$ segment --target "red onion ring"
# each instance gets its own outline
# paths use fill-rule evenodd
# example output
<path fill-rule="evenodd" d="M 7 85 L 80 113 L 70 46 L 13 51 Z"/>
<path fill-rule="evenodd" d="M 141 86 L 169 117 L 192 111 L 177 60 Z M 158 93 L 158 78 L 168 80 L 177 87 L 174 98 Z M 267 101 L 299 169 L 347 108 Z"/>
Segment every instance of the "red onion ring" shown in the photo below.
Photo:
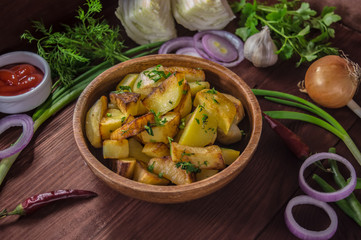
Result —
<path fill-rule="evenodd" d="M 328 153 L 318 153 L 311 156 L 305 160 L 300 169 L 299 176 L 299 180 L 300 188 L 308 195 L 318 200 L 326 202 L 333 202 L 338 201 L 347 197 L 352 193 L 356 186 L 356 174 L 355 170 L 349 161 L 337 154 L 332 153 Z M 338 161 L 345 165 L 350 172 L 350 182 L 343 188 L 337 191 L 328 193 L 324 192 L 320 192 L 313 189 L 307 184 L 303 174 L 306 168 L 313 163 L 323 159 L 330 159 Z"/>
<path fill-rule="evenodd" d="M 242 41 L 235 35 L 229 32 L 221 30 L 208 30 L 210 31 L 205 31 L 199 32 L 193 36 L 194 40 L 194 46 L 200 55 L 204 58 L 215 62 L 226 67 L 233 67 L 237 65 L 244 60 L 243 47 L 244 46 Z M 226 39 L 233 44 L 233 45 L 237 50 L 238 54 L 238 58 L 235 60 L 231 62 L 226 62 L 218 61 L 218 60 L 211 57 L 206 53 L 203 47 L 202 41 L 202 37 L 206 34 L 213 34 L 222 37 Z"/>
<path fill-rule="evenodd" d="M 177 37 L 179 38 L 175 38 L 168 41 L 163 44 L 162 45 L 158 51 L 158 54 L 167 54 L 180 48 L 187 47 L 194 47 L 193 37 Z"/>
<path fill-rule="evenodd" d="M 1 119 L 0 120 L 0 134 L 4 133 L 3 132 L 11 127 L 20 126 L 22 126 L 23 130 L 22 134 L 19 138 L 14 144 L 9 147 L 5 149 L 0 151 L 0 159 L 3 159 L 13 155 L 19 152 L 25 148 L 32 138 L 34 131 L 34 123 L 31 117 L 25 114 L 16 114 L 14 115 L 9 115 Z"/>
<path fill-rule="evenodd" d="M 194 47 L 185 47 L 183 48 L 179 48 L 176 52 L 176 54 L 179 54 L 193 56 L 198 57 L 202 58 L 201 57 L 198 53 Z"/>
<path fill-rule="evenodd" d="M 287 205 L 284 216 L 286 224 L 290 231 L 297 237 L 301 239 L 318 240 L 331 238 L 335 233 L 337 229 L 338 223 L 337 215 L 333 209 L 326 203 L 305 195 L 301 195 L 291 199 Z M 324 230 L 320 231 L 314 231 L 308 230 L 300 226 L 296 221 L 293 216 L 292 211 L 293 207 L 297 205 L 301 205 L 302 204 L 309 204 L 314 205 L 323 209 L 327 213 L 329 217 L 331 222 L 328 228 Z"/>
<path fill-rule="evenodd" d="M 233 44 L 229 42 L 227 38 L 221 37 L 217 35 L 213 34 L 204 34 L 202 38 L 202 42 L 203 48 L 209 56 L 216 59 L 216 60 L 224 62 L 231 62 L 237 59 L 238 57 L 237 49 L 235 48 Z M 216 41 L 222 48 L 227 49 L 225 53 L 221 51 L 219 47 L 214 45 Z"/>

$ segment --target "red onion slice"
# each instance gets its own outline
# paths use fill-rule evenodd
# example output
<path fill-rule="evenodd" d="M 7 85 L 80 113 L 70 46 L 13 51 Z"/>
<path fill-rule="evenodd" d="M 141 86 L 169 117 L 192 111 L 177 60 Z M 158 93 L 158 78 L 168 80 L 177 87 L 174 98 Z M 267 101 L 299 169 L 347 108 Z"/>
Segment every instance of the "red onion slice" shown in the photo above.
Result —
<path fill-rule="evenodd" d="M 193 56 L 202 58 L 198 53 L 194 47 L 183 47 L 185 48 L 181 48 L 176 51 L 176 54 L 180 54 L 185 55 Z"/>
<path fill-rule="evenodd" d="M 179 38 L 175 38 L 168 41 L 163 44 L 158 51 L 158 54 L 167 54 L 177 50 L 180 48 L 188 47 L 192 47 L 194 46 L 193 37 L 177 37 Z"/>
<path fill-rule="evenodd" d="M 301 239 L 318 240 L 331 238 L 335 233 L 337 229 L 338 223 L 337 215 L 333 209 L 326 203 L 305 195 L 301 195 L 291 199 L 287 205 L 284 216 L 286 224 L 290 231 L 297 237 Z M 321 208 L 327 213 L 329 217 L 331 222 L 328 228 L 324 230 L 320 231 L 312 231 L 304 228 L 299 225 L 294 218 L 292 212 L 293 207 L 302 204 L 308 204 L 316 206 Z"/>
<path fill-rule="evenodd" d="M 349 161 L 337 154 L 331 153 L 318 153 L 311 156 L 305 160 L 300 169 L 299 176 L 299 180 L 300 188 L 308 195 L 318 200 L 326 202 L 333 202 L 338 201 L 347 197 L 352 193 L 356 186 L 356 174 L 355 170 Z M 325 192 L 320 192 L 313 189 L 306 183 L 304 176 L 304 172 L 307 167 L 315 162 L 324 159 L 330 159 L 338 161 L 345 165 L 350 172 L 350 180 L 348 184 L 343 188 L 334 192 L 327 193 Z"/>
<path fill-rule="evenodd" d="M 235 60 L 238 58 L 238 54 L 236 49 L 233 45 L 233 44 L 228 41 L 228 39 L 219 36 L 214 34 L 205 34 L 202 38 L 203 49 L 205 50 L 208 55 L 220 61 L 225 62 L 230 62 Z"/>
<path fill-rule="evenodd" d="M 208 30 L 210 31 L 205 31 L 199 32 L 193 36 L 194 40 L 194 46 L 200 55 L 204 58 L 215 62 L 226 67 L 233 67 L 237 65 L 244 60 L 243 47 L 243 42 L 235 35 L 229 32 L 221 30 Z M 216 59 L 210 56 L 205 52 L 204 47 L 202 43 L 202 39 L 205 34 L 213 34 L 226 39 L 234 46 L 237 51 L 239 57 L 235 60 L 230 62 L 225 62 L 219 61 Z"/>
<path fill-rule="evenodd" d="M 0 151 L 0 159 L 3 159 L 13 155 L 19 152 L 25 148 L 30 141 L 33 135 L 34 131 L 34 123 L 31 117 L 25 114 L 16 114 L 14 115 L 10 115 L 0 119 L 0 134 L 1 134 L 5 131 L 11 127 L 20 126 L 22 126 L 23 130 L 22 134 L 21 135 L 17 141 L 12 145 L 6 149 Z"/>

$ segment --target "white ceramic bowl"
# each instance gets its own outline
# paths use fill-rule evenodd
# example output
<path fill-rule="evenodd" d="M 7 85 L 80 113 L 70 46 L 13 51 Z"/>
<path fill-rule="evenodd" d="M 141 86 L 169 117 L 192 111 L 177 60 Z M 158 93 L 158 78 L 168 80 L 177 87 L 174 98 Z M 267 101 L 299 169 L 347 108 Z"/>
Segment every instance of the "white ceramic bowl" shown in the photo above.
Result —
<path fill-rule="evenodd" d="M 15 64 L 26 63 L 31 64 L 37 67 L 44 73 L 44 77 L 42 81 L 36 87 L 29 91 L 25 93 L 19 95 L 13 96 L 0 96 L 0 112 L 9 114 L 25 112 L 29 111 L 35 108 L 45 101 L 49 95 L 51 91 L 52 82 L 51 78 L 51 74 L 49 65 L 45 59 L 38 55 L 34 53 L 25 51 L 16 51 L 14 52 L 7 53 L 0 56 L 0 68 L 7 65 L 11 64 Z"/>

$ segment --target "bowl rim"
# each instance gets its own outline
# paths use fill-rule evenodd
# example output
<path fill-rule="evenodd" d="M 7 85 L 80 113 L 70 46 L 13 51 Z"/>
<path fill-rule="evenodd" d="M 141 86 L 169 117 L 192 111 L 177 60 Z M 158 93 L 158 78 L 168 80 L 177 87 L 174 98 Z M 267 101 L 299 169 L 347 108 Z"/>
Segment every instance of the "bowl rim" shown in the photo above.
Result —
<path fill-rule="evenodd" d="M 51 75 L 50 67 L 48 63 L 44 58 L 37 54 L 29 51 L 13 51 L 15 52 L 11 52 L 0 55 L 0 60 L 5 59 L 6 64 L 1 64 L 0 67 L 1 68 L 7 65 L 19 63 L 25 63 L 33 65 L 37 67 L 42 71 L 44 75 L 42 81 L 36 86 L 29 91 L 26 92 L 18 95 L 10 96 L 1 96 L 0 94 L 0 101 L 5 102 L 10 102 L 19 101 L 23 100 L 32 95 L 41 89 L 43 89 L 44 85 L 46 85 L 48 81 L 51 81 Z M 29 61 L 32 59 L 38 60 L 39 64 L 36 64 Z M 26 60 L 20 61 L 22 60 L 18 60 L 18 58 L 24 58 L 24 56 Z M 8 59 L 10 59 L 10 61 L 6 61 Z"/>
<path fill-rule="evenodd" d="M 262 126 L 262 121 L 261 110 L 257 99 L 251 89 L 243 79 L 235 73 L 229 69 L 211 61 L 191 56 L 177 55 L 176 58 L 181 61 L 195 61 L 200 65 L 210 65 L 219 72 L 226 72 L 231 78 L 239 80 L 234 82 L 238 87 L 242 89 L 249 99 L 250 107 L 249 111 L 253 113 L 247 113 L 254 119 L 250 119 L 250 129 L 252 133 L 250 139 L 238 158 L 230 165 L 212 177 L 186 185 L 164 186 L 151 185 L 138 182 L 118 175 L 101 163 L 90 151 L 86 143 L 85 135 L 82 125 L 80 121 L 83 110 L 88 111 L 82 103 L 86 101 L 88 90 L 99 84 L 103 78 L 120 68 L 124 68 L 133 64 L 137 64 L 141 61 L 154 60 L 166 60 L 175 58 L 175 54 L 160 54 L 158 55 L 150 55 L 129 60 L 118 64 L 110 68 L 95 78 L 84 90 L 78 99 L 74 110 L 73 121 L 73 131 L 77 146 L 84 160 L 93 173 L 99 177 L 103 177 L 108 181 L 114 184 L 118 184 L 125 188 L 134 192 L 139 192 L 152 194 L 156 194 L 160 192 L 165 195 L 169 194 L 191 192 L 198 190 L 211 185 L 225 185 L 234 179 L 243 169 L 251 159 L 256 149 L 261 136 Z M 227 181 L 220 183 L 218 178 L 223 178 Z M 124 193 L 136 199 L 137 197 Z M 245 158 L 245 162 L 240 160 Z M 207 193 L 203 196 L 210 194 L 211 193 Z M 199 195 L 197 198 L 203 197 Z"/>

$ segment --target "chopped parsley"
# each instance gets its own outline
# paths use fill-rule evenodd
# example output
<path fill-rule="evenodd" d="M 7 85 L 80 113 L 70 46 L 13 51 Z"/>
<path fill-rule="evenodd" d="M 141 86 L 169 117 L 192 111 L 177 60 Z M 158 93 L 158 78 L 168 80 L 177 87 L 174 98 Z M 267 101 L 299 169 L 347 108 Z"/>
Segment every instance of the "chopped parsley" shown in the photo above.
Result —
<path fill-rule="evenodd" d="M 117 93 L 132 92 L 132 90 L 130 86 L 118 86 L 116 91 L 113 92 Z"/>
<path fill-rule="evenodd" d="M 137 88 L 140 88 L 142 83 L 142 80 L 141 80 L 137 82 Z"/>
<path fill-rule="evenodd" d="M 126 119 L 125 115 L 124 117 L 121 118 L 121 123 L 125 123 L 124 122 Z"/>
<path fill-rule="evenodd" d="M 151 165 L 149 165 L 147 169 L 148 169 L 148 171 L 153 173 L 154 167 L 155 162 L 153 161 Z"/>
<path fill-rule="evenodd" d="M 182 170 L 186 170 L 187 173 L 199 173 L 201 171 L 200 168 L 197 167 L 189 161 L 187 162 L 179 161 L 181 162 L 177 162 L 176 165 L 177 168 L 181 168 Z"/>
<path fill-rule="evenodd" d="M 151 70 L 144 71 L 144 75 L 155 82 L 156 82 L 164 78 L 164 79 L 168 78 L 171 74 L 172 73 L 165 74 L 165 72 L 164 71 L 160 71 L 159 68 L 163 65 L 157 65 L 156 67 Z"/>
<path fill-rule="evenodd" d="M 158 174 L 159 178 L 163 178 L 163 175 L 165 175 L 161 172 Z"/>
<path fill-rule="evenodd" d="M 167 119 L 165 118 L 162 119 L 160 116 L 160 112 L 157 113 L 156 114 L 154 110 L 150 110 L 151 113 L 153 113 L 155 120 L 155 126 L 164 126 L 165 123 L 167 123 Z"/>
<path fill-rule="evenodd" d="M 184 81 L 184 77 L 182 80 L 178 82 L 178 84 L 180 87 L 183 83 Z"/>
<path fill-rule="evenodd" d="M 154 134 L 152 129 L 150 125 L 151 125 L 149 121 L 147 124 L 148 125 L 143 126 L 145 127 L 145 129 L 149 135 L 154 136 Z"/>
<path fill-rule="evenodd" d="M 213 88 L 205 92 L 208 93 L 213 94 L 217 94 L 217 91 Z"/>
<path fill-rule="evenodd" d="M 204 125 L 208 122 L 208 118 L 209 118 L 207 114 L 203 114 L 202 121 L 203 125 Z"/>
<path fill-rule="evenodd" d="M 168 138 L 167 136 L 168 140 L 169 144 L 170 144 L 174 141 L 173 138 L 172 138 L 168 136 Z"/>
<path fill-rule="evenodd" d="M 180 128 L 178 129 L 184 129 L 185 127 L 185 118 L 182 118 L 178 127 Z"/>
<path fill-rule="evenodd" d="M 107 113 L 106 116 L 108 117 L 112 117 L 112 114 L 111 113 Z"/>

